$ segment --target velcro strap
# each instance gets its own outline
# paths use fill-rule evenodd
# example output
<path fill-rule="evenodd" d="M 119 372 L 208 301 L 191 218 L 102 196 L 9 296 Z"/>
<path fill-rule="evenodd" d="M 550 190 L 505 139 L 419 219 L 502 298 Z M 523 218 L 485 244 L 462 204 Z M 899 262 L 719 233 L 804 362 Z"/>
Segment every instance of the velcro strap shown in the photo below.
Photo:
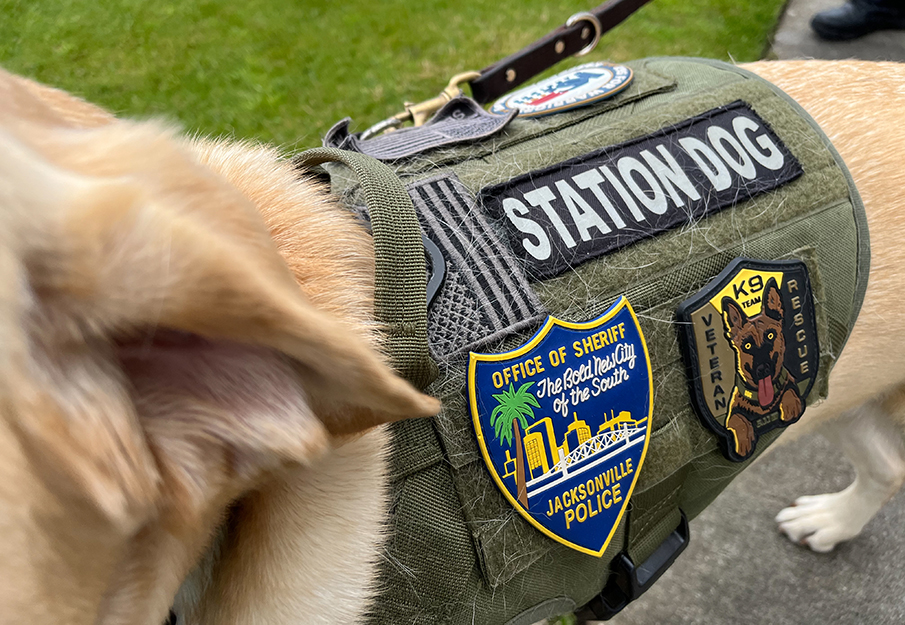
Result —
<path fill-rule="evenodd" d="M 427 281 L 425 255 L 419 223 L 411 199 L 402 183 L 388 166 L 367 155 L 333 148 L 317 148 L 298 154 L 295 162 L 301 167 L 311 167 L 328 162 L 340 162 L 349 167 L 356 175 L 362 188 L 370 215 L 375 251 L 375 317 L 388 336 L 387 347 L 391 363 L 397 372 L 417 387 L 423 389 L 437 377 L 438 371 L 428 353 L 426 289 Z"/>

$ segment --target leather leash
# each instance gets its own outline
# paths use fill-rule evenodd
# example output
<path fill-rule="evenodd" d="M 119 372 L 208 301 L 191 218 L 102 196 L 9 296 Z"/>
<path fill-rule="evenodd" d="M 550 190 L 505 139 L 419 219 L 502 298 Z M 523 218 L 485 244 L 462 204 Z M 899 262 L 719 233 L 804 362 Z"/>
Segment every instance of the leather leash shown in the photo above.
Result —
<path fill-rule="evenodd" d="M 621 23 L 651 0 L 610 0 L 587 12 L 576 13 L 567 20 L 566 24 L 512 55 L 480 71 L 478 77 L 470 81 L 473 99 L 482 104 L 490 102 L 568 57 L 585 55 L 595 48 L 602 35 Z"/>

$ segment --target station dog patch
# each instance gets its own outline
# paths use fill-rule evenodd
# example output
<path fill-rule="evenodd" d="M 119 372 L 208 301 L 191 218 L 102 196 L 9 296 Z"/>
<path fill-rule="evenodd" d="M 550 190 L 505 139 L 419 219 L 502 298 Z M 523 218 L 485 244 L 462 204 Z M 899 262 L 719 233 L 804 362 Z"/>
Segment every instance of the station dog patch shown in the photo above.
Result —
<path fill-rule="evenodd" d="M 819 351 L 813 301 L 806 266 L 801 261 L 757 261 L 739 258 L 735 260 L 700 292 L 680 305 L 677 311 L 693 404 L 703 424 L 718 436 L 725 456 L 734 461 L 742 461 L 754 454 L 759 436 L 776 428 L 789 426 L 801 417 L 818 370 Z"/>
<path fill-rule="evenodd" d="M 489 471 L 506 498 L 526 520 L 548 536 L 583 553 L 602 556 L 619 523 L 635 485 L 649 442 L 653 390 L 649 354 L 637 319 L 626 298 L 621 298 L 601 317 L 585 323 L 571 323 L 548 317 L 542 328 L 526 343 L 513 351 L 499 354 L 471 353 L 468 374 L 469 402 L 477 439 Z"/>
<path fill-rule="evenodd" d="M 747 103 L 736 101 L 637 139 L 598 150 L 481 190 L 479 197 L 485 209 L 503 225 L 513 251 L 535 278 L 551 278 L 584 262 L 738 204 L 753 197 L 784 185 L 803 174 L 800 163 L 761 117 Z"/>

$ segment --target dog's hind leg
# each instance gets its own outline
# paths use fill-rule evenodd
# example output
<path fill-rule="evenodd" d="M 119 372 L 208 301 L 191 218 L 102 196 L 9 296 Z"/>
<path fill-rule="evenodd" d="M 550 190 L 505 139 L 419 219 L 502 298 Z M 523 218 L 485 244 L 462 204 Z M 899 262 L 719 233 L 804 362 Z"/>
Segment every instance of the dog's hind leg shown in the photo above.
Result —
<path fill-rule="evenodd" d="M 780 530 L 792 540 L 805 545 L 818 552 L 829 552 L 839 543 L 857 536 L 868 522 L 900 488 L 905 480 L 905 443 L 899 423 L 903 408 L 903 395 L 899 392 L 883 400 L 873 401 L 842 415 L 837 419 L 826 424 L 820 432 L 842 450 L 856 471 L 856 478 L 850 486 L 839 492 L 798 498 L 793 505 L 780 511 L 776 518 Z"/>

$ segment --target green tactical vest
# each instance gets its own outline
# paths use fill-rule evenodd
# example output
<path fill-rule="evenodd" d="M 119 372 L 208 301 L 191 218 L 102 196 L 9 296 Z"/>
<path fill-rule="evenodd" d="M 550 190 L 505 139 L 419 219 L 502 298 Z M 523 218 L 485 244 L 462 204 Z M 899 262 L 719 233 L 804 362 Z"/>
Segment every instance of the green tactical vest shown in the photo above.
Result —
<path fill-rule="evenodd" d="M 666 568 L 687 539 L 687 520 L 696 517 L 783 429 L 763 432 L 753 453 L 741 462 L 727 459 L 716 436 L 696 413 L 688 376 L 707 376 L 707 371 L 689 371 L 675 314 L 737 258 L 802 261 L 809 277 L 819 354 L 814 354 L 807 405 L 827 397 L 829 374 L 858 315 L 866 287 L 870 252 L 864 208 L 847 169 L 817 124 L 788 96 L 748 71 L 723 63 L 699 59 L 653 58 L 628 63 L 635 75 L 630 86 L 608 100 L 536 119 L 515 118 L 502 130 L 468 143 L 436 148 L 373 168 L 363 156 L 326 149 L 303 159 L 305 165 L 340 159 L 350 166 L 329 166 L 332 186 L 349 207 L 369 207 L 377 252 L 377 316 L 388 328 L 394 365 L 444 403 L 439 417 L 394 424 L 391 461 L 392 507 L 377 599 L 368 621 L 375 624 L 437 624 L 446 623 L 525 624 L 603 602 L 615 610 L 641 592 Z M 597 318 L 623 295 L 635 310 L 650 356 L 653 398 L 649 445 L 630 502 L 601 558 L 576 551 L 544 535 L 520 516 L 494 483 L 476 440 L 466 385 L 469 350 L 497 355 L 527 343 L 549 315 L 575 323 Z M 493 201 L 496 192 L 530 173 L 557 172 L 558 163 L 584 163 L 588 154 L 648 137 L 676 138 L 686 120 L 713 117 L 738 107 L 753 112 L 801 167 L 765 188 L 737 188 L 736 199 L 701 217 L 663 228 L 662 232 L 584 256 L 569 269 L 533 262 L 518 242 L 539 243 L 527 226 L 522 240 Z M 447 277 L 425 319 L 420 233 L 443 248 Z M 790 376 L 785 372 L 770 385 L 738 391 L 754 406 L 765 394 L 772 398 Z M 400 283 L 404 263 L 415 277 Z M 413 213 L 399 184 L 405 187 L 417 211 Z"/>

